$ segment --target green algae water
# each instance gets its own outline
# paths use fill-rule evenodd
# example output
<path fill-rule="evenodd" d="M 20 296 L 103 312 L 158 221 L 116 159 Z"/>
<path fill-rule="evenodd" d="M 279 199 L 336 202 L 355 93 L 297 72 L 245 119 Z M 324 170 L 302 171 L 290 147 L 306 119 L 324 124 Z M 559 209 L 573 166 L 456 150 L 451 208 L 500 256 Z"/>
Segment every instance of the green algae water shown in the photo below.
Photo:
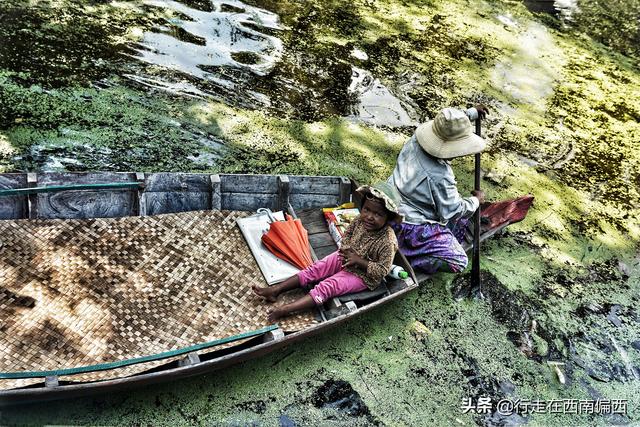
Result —
<path fill-rule="evenodd" d="M 440 275 L 410 295 L 357 319 L 338 331 L 227 370 L 183 381 L 110 395 L 1 410 L 2 424 L 305 425 L 633 425 L 640 422 L 640 193 L 640 138 L 639 1 L 612 1 L 605 6 L 585 0 L 543 14 L 529 2 L 499 1 L 305 1 L 7 1 L 0 3 L 0 171 L 86 170 L 159 171 L 345 175 L 366 183 L 384 179 L 391 173 L 397 154 L 417 123 L 435 115 L 440 108 L 485 103 L 492 110 L 483 127 L 490 146 L 483 156 L 483 187 L 491 201 L 531 193 L 537 199 L 527 218 L 486 243 L 480 252 L 486 301 L 458 300 L 468 283 L 465 276 Z M 500 414 L 496 404 L 503 401 L 625 401 L 627 410 L 614 413 L 530 411 Z M 461 194 L 472 190 L 472 158 L 453 161 Z M 488 411 L 464 411 L 464 402 L 485 398 L 493 403 Z"/>

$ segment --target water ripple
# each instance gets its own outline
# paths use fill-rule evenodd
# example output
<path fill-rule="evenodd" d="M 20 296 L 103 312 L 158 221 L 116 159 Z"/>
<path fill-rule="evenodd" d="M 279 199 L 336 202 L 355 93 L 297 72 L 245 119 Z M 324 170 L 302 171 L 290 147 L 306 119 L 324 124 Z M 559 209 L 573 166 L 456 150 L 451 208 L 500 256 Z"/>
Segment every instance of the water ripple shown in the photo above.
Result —
<path fill-rule="evenodd" d="M 281 30 L 278 16 L 271 12 L 244 4 L 238 1 L 212 1 L 213 11 L 204 11 L 192 8 L 177 1 L 144 0 L 146 5 L 164 9 L 169 16 L 165 24 L 145 33 L 140 42 L 133 46 L 136 58 L 147 63 L 203 80 L 225 90 L 235 90 L 238 84 L 247 80 L 250 75 L 264 76 L 271 71 L 282 55 L 283 49 L 282 41 L 271 33 Z M 201 93 L 201 91 L 184 81 L 174 83 L 165 81 L 161 86 L 179 93 Z M 135 80 L 142 84 L 155 80 L 138 76 Z M 158 82 L 154 81 L 153 86 L 158 87 Z"/>

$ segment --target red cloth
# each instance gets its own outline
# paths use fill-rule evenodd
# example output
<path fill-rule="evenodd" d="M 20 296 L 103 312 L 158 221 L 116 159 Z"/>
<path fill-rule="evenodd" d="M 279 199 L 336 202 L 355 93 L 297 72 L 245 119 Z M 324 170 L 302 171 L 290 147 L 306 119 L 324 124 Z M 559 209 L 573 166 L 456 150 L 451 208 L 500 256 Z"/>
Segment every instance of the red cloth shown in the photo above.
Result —
<path fill-rule="evenodd" d="M 491 203 L 483 203 L 481 206 L 481 220 L 483 228 L 492 229 L 497 227 L 505 223 L 513 223 L 521 221 L 525 218 L 534 200 L 534 195 L 527 195 L 514 199 Z"/>

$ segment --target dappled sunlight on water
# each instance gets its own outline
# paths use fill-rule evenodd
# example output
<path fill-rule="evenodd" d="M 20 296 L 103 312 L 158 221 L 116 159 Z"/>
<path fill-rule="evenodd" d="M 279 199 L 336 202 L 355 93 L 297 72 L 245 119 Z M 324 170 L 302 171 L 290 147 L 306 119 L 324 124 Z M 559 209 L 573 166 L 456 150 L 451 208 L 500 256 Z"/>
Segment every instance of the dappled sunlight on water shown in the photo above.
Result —
<path fill-rule="evenodd" d="M 266 29 L 280 29 L 276 15 L 264 10 L 247 6 L 239 2 L 214 2 L 215 11 L 211 12 L 203 12 L 174 1 L 160 1 L 148 0 L 144 3 L 158 7 L 169 8 L 180 14 L 180 18 L 173 18 L 168 21 L 166 26 L 158 28 L 145 34 L 138 50 L 141 60 L 171 68 L 202 78 L 208 77 L 207 67 L 217 67 L 228 66 L 248 70 L 259 75 L 263 75 L 270 71 L 282 53 L 282 42 L 277 38 L 260 31 Z M 233 6 L 232 10 L 222 11 L 225 5 Z"/>
<path fill-rule="evenodd" d="M 518 49 L 511 58 L 497 64 L 493 72 L 493 83 L 509 94 L 517 102 L 528 104 L 537 104 L 542 109 L 545 104 L 540 102 L 553 93 L 553 86 L 558 71 L 553 68 L 549 61 L 545 61 L 545 56 L 552 55 L 559 50 L 553 41 L 546 28 L 542 24 L 531 23 L 526 30 L 519 37 Z M 510 20 L 514 28 L 518 24 Z"/>
<path fill-rule="evenodd" d="M 167 19 L 165 24 L 144 33 L 141 41 L 135 45 L 136 57 L 145 62 L 177 72 L 179 76 L 158 78 L 129 74 L 128 77 L 140 83 L 178 93 L 201 95 L 218 92 L 231 94 L 239 90 L 236 94 L 253 100 L 259 104 L 269 103 L 267 98 L 243 86 L 255 76 L 263 76 L 271 71 L 283 53 L 282 40 L 267 33 L 281 31 L 278 16 L 270 12 L 235 1 L 212 1 L 213 11 L 201 11 L 176 1 L 145 0 L 145 4 L 166 10 L 172 17 Z M 191 77 L 205 81 L 210 87 L 202 89 L 185 77 Z"/>
<path fill-rule="evenodd" d="M 352 76 L 352 80 L 348 90 L 357 95 L 358 101 L 352 111 L 352 117 L 367 123 L 394 127 L 399 126 L 417 126 L 418 123 L 411 117 L 407 111 L 411 108 L 403 103 L 385 86 L 381 82 L 366 71 L 357 67 L 353 67 Z M 412 111 L 414 117 L 417 115 Z"/>
<path fill-rule="evenodd" d="M 162 11 L 165 22 L 143 33 L 139 42 L 133 45 L 133 57 L 149 65 L 141 70 L 124 74 L 127 78 L 145 87 L 198 98 L 212 97 L 230 104 L 248 108 L 269 109 L 281 113 L 299 115 L 304 119 L 313 120 L 335 114 L 372 124 L 395 127 L 415 125 L 413 109 L 398 99 L 380 80 L 364 69 L 351 66 L 347 56 L 333 59 L 316 57 L 313 52 L 288 51 L 284 41 L 292 30 L 281 25 L 279 16 L 272 12 L 234 0 L 211 2 L 211 10 L 203 10 L 188 6 L 187 2 L 146 0 L 142 3 Z M 355 50 L 350 60 L 367 61 L 366 53 Z"/>

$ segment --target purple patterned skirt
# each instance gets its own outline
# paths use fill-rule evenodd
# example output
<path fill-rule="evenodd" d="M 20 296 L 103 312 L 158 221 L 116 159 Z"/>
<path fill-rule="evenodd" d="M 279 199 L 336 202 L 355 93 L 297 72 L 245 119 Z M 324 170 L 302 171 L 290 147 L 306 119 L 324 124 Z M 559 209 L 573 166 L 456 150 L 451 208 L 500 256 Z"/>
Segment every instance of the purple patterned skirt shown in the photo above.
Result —
<path fill-rule="evenodd" d="M 465 228 L 469 221 L 469 218 L 462 218 L 456 221 L 450 221 L 447 226 L 435 223 L 430 223 L 417 225 L 404 223 L 399 224 L 391 223 L 397 237 L 400 252 L 407 258 L 414 270 L 430 274 L 439 271 L 457 273 L 465 269 L 469 260 L 460 243 L 464 240 Z"/>

